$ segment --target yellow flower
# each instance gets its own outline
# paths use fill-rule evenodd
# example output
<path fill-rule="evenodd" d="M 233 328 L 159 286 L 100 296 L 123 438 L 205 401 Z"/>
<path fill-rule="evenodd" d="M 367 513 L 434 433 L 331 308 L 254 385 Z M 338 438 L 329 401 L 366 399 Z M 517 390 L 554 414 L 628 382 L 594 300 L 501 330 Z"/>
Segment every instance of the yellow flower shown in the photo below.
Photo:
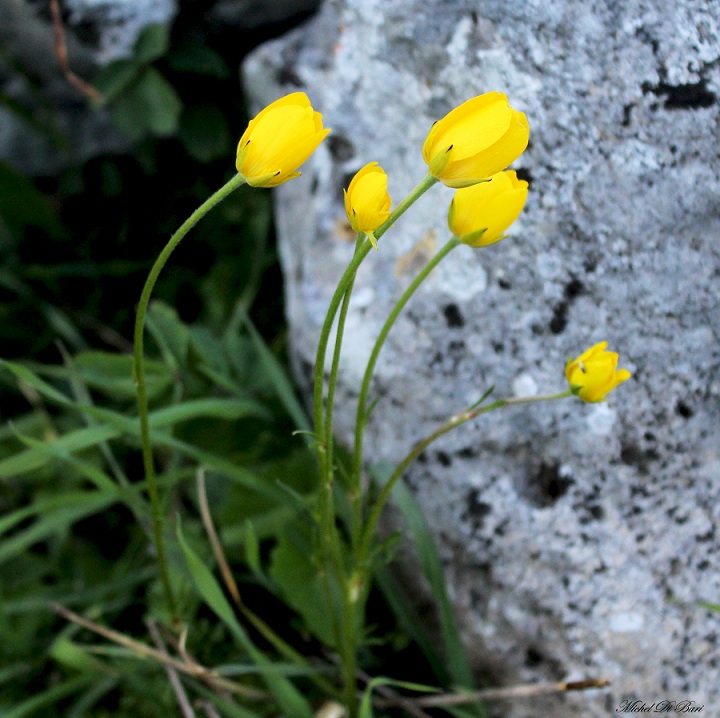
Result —
<path fill-rule="evenodd" d="M 448 222 L 451 232 L 464 243 L 474 247 L 486 246 L 502 239 L 505 231 L 518 217 L 526 202 L 528 190 L 528 182 L 518 179 L 514 171 L 509 170 L 493 175 L 488 181 L 457 190 L 448 212 Z"/>
<path fill-rule="evenodd" d="M 565 373 L 573 394 L 575 394 L 584 401 L 589 402 L 603 401 L 607 394 L 618 385 L 630 378 L 631 374 L 625 369 L 617 370 L 618 354 L 613 352 L 606 351 L 607 342 L 603 341 L 587 350 L 575 359 L 569 359 L 566 365 Z"/>
<path fill-rule="evenodd" d="M 354 231 L 366 234 L 376 250 L 377 245 L 373 232 L 390 217 L 391 198 L 387 190 L 387 175 L 377 162 L 371 162 L 359 170 L 353 178 L 347 190 L 343 190 L 344 194 L 345 207 L 348 219 Z"/>
<path fill-rule="evenodd" d="M 423 157 L 432 175 L 449 187 L 458 188 L 471 186 L 509 166 L 527 147 L 529 136 L 529 126 L 525 115 L 510 106 L 505 93 L 489 92 L 466 101 L 432 126 L 423 146 Z"/>
<path fill-rule="evenodd" d="M 304 163 L 331 130 L 323 128 L 322 115 L 314 110 L 307 95 L 301 91 L 284 96 L 270 104 L 251 120 L 238 145 L 236 167 L 247 183 L 254 187 L 274 187 L 300 175 L 297 168 Z"/>

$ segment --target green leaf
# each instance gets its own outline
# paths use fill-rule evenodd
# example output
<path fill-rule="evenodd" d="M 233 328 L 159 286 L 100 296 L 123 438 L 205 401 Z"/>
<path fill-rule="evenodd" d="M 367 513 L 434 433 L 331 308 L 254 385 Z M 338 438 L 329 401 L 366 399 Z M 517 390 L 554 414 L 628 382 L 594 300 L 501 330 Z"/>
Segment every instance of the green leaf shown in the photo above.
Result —
<path fill-rule="evenodd" d="M 48 652 L 49 656 L 61 665 L 79 672 L 95 674 L 101 673 L 110 674 L 115 672 L 112 669 L 66 636 L 60 635 L 55 640 L 50 647 Z"/>
<path fill-rule="evenodd" d="M 94 498 L 103 496 L 102 492 L 74 491 L 55 496 L 51 496 L 43 498 L 38 498 L 29 505 L 4 514 L 0 519 L 0 535 L 35 515 L 46 513 L 51 514 L 68 507 L 81 506 L 89 502 L 93 503 Z"/>
<path fill-rule="evenodd" d="M 178 131 L 179 119 L 182 108 L 182 104 L 174 88 L 159 71 L 153 68 L 146 68 L 138 79 L 137 85 L 133 88 L 142 103 L 146 116 L 147 125 L 151 132 L 158 136 L 169 136 L 174 134 Z"/>
<path fill-rule="evenodd" d="M 208 46 L 193 42 L 187 42 L 179 47 L 173 49 L 167 57 L 168 64 L 174 71 L 201 74 L 221 78 L 226 78 L 230 76 L 230 71 L 222 56 Z"/>
<path fill-rule="evenodd" d="M 201 684 L 196 684 L 194 690 L 209 701 L 218 708 L 222 709 L 221 715 L 225 718 L 264 718 L 265 714 L 253 712 L 244 707 L 238 705 L 233 701 L 228 698 L 223 698 L 217 695 L 217 693 L 206 688 Z"/>
<path fill-rule="evenodd" d="M 245 523 L 245 529 L 244 544 L 247 564 L 255 575 L 262 575 L 260 560 L 259 542 L 252 522 L 248 519 Z"/>
<path fill-rule="evenodd" d="M 427 659 L 438 681 L 445 685 L 449 685 L 449 678 L 443 658 L 438 652 L 434 641 L 427 630 L 426 622 L 418 616 L 406 589 L 402 588 L 386 566 L 375 571 L 374 578 L 386 601 L 399 623 L 419 647 Z"/>
<path fill-rule="evenodd" d="M 186 541 L 182 533 L 180 521 L 177 522 L 177 538 L 185 557 L 186 563 L 194 584 L 205 602 L 224 623 L 238 643 L 259 666 L 270 666 L 271 662 L 263 653 L 256 648 L 235 617 L 233 610 L 206 564 L 193 550 Z M 301 718 L 311 718 L 312 712 L 308 703 L 287 679 L 275 671 L 264 677 L 268 690 L 272 692 L 286 715 Z"/>
<path fill-rule="evenodd" d="M 121 435 L 117 429 L 105 425 L 77 430 L 66 434 L 53 441 L 55 451 L 70 453 L 83 450 Z M 0 461 L 0 480 L 18 476 L 35 470 L 47 464 L 52 458 L 52 454 L 43 448 L 33 447 Z"/>
<path fill-rule="evenodd" d="M 96 389 L 113 398 L 120 400 L 136 399 L 137 391 L 133 376 L 133 356 L 100 351 L 84 351 L 77 355 L 74 362 L 78 377 L 90 387 Z M 145 370 L 147 391 L 149 400 L 156 399 L 166 393 L 172 386 L 173 376 L 168 367 L 160 361 L 145 359 Z"/>
<path fill-rule="evenodd" d="M 97 678 L 87 675 L 65 681 L 54 686 L 49 690 L 40 692 L 21 704 L 2 714 L 2 718 L 24 718 L 33 714 L 39 709 L 53 704 L 71 695 L 80 691 Z"/>
<path fill-rule="evenodd" d="M 169 35 L 170 30 L 168 25 L 162 24 L 153 24 L 144 28 L 137 41 L 134 48 L 133 57 L 136 62 L 142 64 L 148 64 L 167 54 L 169 47 L 170 36 Z"/>
<path fill-rule="evenodd" d="M 309 545 L 295 534 L 286 533 L 282 535 L 272 553 L 269 572 L 271 577 L 280 588 L 287 603 L 301 615 L 306 625 L 325 645 L 334 646 L 336 642 L 335 629 L 333 622 L 338 613 L 328 610 L 325 590 L 322 577 L 317 567 L 313 565 Z"/>
<path fill-rule="evenodd" d="M 193 106 L 185 109 L 180 118 L 180 130 L 179 137 L 187 153 L 194 159 L 202 163 L 207 163 L 224 156 L 231 156 L 231 137 L 230 128 L 222 112 L 215 105 L 206 105 L 204 106 Z"/>
<path fill-rule="evenodd" d="M 111 102 L 127 89 L 135 79 L 140 69 L 138 63 L 133 60 L 117 60 L 106 65 L 95 78 L 92 85 L 100 92 L 105 102 Z"/>
<path fill-rule="evenodd" d="M 442 565 L 433 536 L 421 511 L 413 495 L 401 480 L 396 483 L 391 495 L 404 517 L 415 547 L 423 573 L 429 584 L 438 608 L 447 670 L 454 684 L 466 688 L 474 688 L 474 678 L 456 623 L 452 607 L 448 595 Z M 382 486 L 392 473 L 392 467 L 383 461 L 372 467 L 371 474 L 378 484 Z"/>
<path fill-rule="evenodd" d="M 0 546 L 0 562 L 13 558 L 34 544 L 43 540 L 55 533 L 64 530 L 69 526 L 80 519 L 103 510 L 117 501 L 117 495 L 98 492 L 86 492 L 79 503 L 74 496 L 70 499 L 66 496 L 64 501 L 59 502 L 53 513 L 41 517 L 27 528 L 4 540 Z"/>
<path fill-rule="evenodd" d="M 112 106 L 112 117 L 115 124 L 120 131 L 126 134 L 135 141 L 139 140 L 149 132 L 149 125 L 147 117 L 147 110 L 144 98 L 137 90 L 139 79 L 134 77 L 132 83 L 128 85 L 127 89 L 116 97 Z"/>
<path fill-rule="evenodd" d="M 374 714 L 371 700 L 372 692 L 376 687 L 383 686 L 391 686 L 401 688 L 405 690 L 414 691 L 424 693 L 435 693 L 439 692 L 437 688 L 430 687 L 425 685 L 403 681 L 395 680 L 381 676 L 372 679 L 368 684 L 363 694 L 360 706 L 359 718 L 373 718 Z"/>
<path fill-rule="evenodd" d="M 273 354 L 253 324 L 248 315 L 244 315 L 244 321 L 257 352 L 262 367 L 272 382 L 279 397 L 288 413 L 299 430 L 312 430 L 307 415 L 297 396 L 295 388 L 288 376 L 284 367 Z M 307 443 L 312 443 L 312 437 L 306 437 Z"/>
<path fill-rule="evenodd" d="M 147 325 L 155 340 L 161 348 L 165 356 L 170 355 L 175 361 L 175 368 L 186 366 L 190 342 L 190 332 L 187 326 L 180 320 L 176 310 L 172 307 L 160 301 L 153 301 L 148 309 L 147 318 Z"/>
<path fill-rule="evenodd" d="M 23 175 L 17 172 L 4 162 L 0 161 L 0 218 L 16 239 L 20 239 L 28 226 L 38 227 L 54 237 L 60 237 L 65 234 L 65 230 L 59 220 L 55 210 L 46 196 L 35 188 L 34 184 Z"/>

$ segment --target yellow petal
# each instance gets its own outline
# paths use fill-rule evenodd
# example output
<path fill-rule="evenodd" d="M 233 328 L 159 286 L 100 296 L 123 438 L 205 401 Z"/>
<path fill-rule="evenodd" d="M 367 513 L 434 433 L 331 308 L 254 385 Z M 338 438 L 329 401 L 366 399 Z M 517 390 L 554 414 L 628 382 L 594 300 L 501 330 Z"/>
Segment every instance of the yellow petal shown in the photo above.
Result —
<path fill-rule="evenodd" d="M 493 91 L 467 101 L 433 125 L 423 146 L 423 156 L 429 167 L 430 173 L 448 186 L 456 188 L 468 187 L 504 169 L 522 153 L 528 144 L 529 128 L 525 115 L 510 106 L 504 94 Z"/>
<path fill-rule="evenodd" d="M 360 169 L 353 178 L 348 188 L 344 193 L 344 200 L 346 212 L 351 225 L 355 231 L 370 234 L 382 224 L 390 215 L 391 199 L 387 189 L 387 175 L 377 162 L 372 162 Z"/>
<path fill-rule="evenodd" d="M 446 151 L 451 146 L 456 145 L 461 138 L 469 137 L 471 142 L 480 142 L 479 150 L 483 148 L 483 140 L 477 136 L 487 130 L 495 136 L 486 140 L 484 146 L 486 147 L 505 132 L 509 123 L 507 98 L 503 93 L 489 92 L 466 101 L 433 125 L 423 146 L 423 159 L 429 164 L 438 153 Z M 480 118 L 484 119 L 489 123 L 487 128 Z M 467 155 L 461 150 L 460 158 Z M 496 123 L 493 133 L 491 123 Z"/>
<path fill-rule="evenodd" d="M 250 122 L 238 145 L 236 164 L 237 170 L 251 186 L 273 187 L 299 175 L 297 169 L 314 151 L 330 130 L 322 128 L 322 114 L 313 110 L 309 100 L 304 93 L 297 92 L 279 99 L 264 109 Z"/>
<path fill-rule="evenodd" d="M 524 189 L 511 190 L 500 195 L 488 206 L 488 215 L 490 219 L 485 233 L 477 244 L 472 245 L 477 247 L 489 245 L 501 239 L 504 233 L 515 221 L 521 213 L 525 205 L 528 191 Z"/>
<path fill-rule="evenodd" d="M 494 143 L 482 151 L 470 156 L 458 159 L 460 154 L 454 145 L 448 164 L 443 172 L 442 179 L 449 186 L 454 186 L 454 183 L 465 178 L 474 178 L 475 181 L 496 174 L 504 169 L 520 156 L 527 146 L 529 137 L 529 128 L 524 113 L 515 112 L 506 132 Z"/>
<path fill-rule="evenodd" d="M 581 400 L 588 402 L 594 402 L 603 401 L 609 392 L 632 375 L 625 369 L 616 370 L 618 359 L 618 353 L 606 351 L 607 342 L 600 342 L 582 353 L 577 359 L 569 361 L 566 366 L 566 377 L 572 391 L 578 395 Z"/>
<path fill-rule="evenodd" d="M 466 188 L 457 190 L 449 212 L 448 223 L 453 234 L 472 246 L 486 246 L 499 240 L 511 224 L 517 219 L 525 204 L 527 197 L 527 182 L 518 179 L 514 171 L 505 171 L 493 175 L 488 181 Z M 484 229 L 483 235 L 477 235 Z"/>

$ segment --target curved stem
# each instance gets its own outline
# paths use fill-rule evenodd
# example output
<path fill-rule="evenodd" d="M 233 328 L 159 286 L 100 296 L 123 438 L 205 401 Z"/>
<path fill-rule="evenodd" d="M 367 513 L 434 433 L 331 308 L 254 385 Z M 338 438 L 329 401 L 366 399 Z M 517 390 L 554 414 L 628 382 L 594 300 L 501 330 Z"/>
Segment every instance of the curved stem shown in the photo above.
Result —
<path fill-rule="evenodd" d="M 143 461 L 148 493 L 152 508 L 153 533 L 159 571 L 168 607 L 174 617 L 176 611 L 176 604 L 168 572 L 163 530 L 163 517 L 153 459 L 149 428 L 147 387 L 146 387 L 143 344 L 145 319 L 153 289 L 160 273 L 173 251 L 191 228 L 208 212 L 235 189 L 244 183 L 243 177 L 237 174 L 195 210 L 172 236 L 154 263 L 143 288 L 137 310 L 134 332 L 134 363 L 133 372 L 137 390 L 138 405 Z"/>
<path fill-rule="evenodd" d="M 325 448 L 324 444 L 326 433 L 323 418 L 323 386 L 325 357 L 331 328 L 339 306 L 360 265 L 371 249 L 371 244 L 367 241 L 355 255 L 351 263 L 345 271 L 332 297 L 321 331 L 316 355 L 314 379 L 314 430 L 318 444 L 318 458 L 321 469 L 321 475 L 325 475 Z M 404 200 L 399 203 L 388 219 L 374 233 L 376 240 L 380 238 L 418 198 L 437 182 L 437 179 L 428 174 L 410 193 Z"/>
<path fill-rule="evenodd" d="M 352 490 L 356 495 L 360 494 L 359 487 L 361 479 L 363 442 L 365 427 L 368 419 L 367 406 L 367 400 L 374 369 L 378 358 L 389 333 L 392 327 L 410 298 L 430 273 L 460 242 L 457 238 L 453 237 L 436 254 L 426 265 L 404 292 L 385 322 L 376 341 L 367 364 L 360 391 L 358 401 L 355 425 L 355 440 L 352 473 L 351 471 Z M 353 502 L 353 537 L 354 541 L 358 538 L 362 520 L 362 506 L 359 498 Z"/>
<path fill-rule="evenodd" d="M 333 569 L 342 592 L 342 621 L 338 643 L 341 656 L 345 699 L 350 718 L 357 716 L 356 653 L 357 649 L 357 602 L 353 594 L 352 581 L 352 571 L 348 576 L 342 562 L 340 538 L 335 520 L 335 510 L 333 498 L 333 474 L 332 455 L 334 399 L 345 320 L 357 270 L 371 249 L 371 243 L 359 236 L 352 261 L 343 274 L 331 299 L 319 338 L 315 360 L 313 416 L 321 483 L 319 514 L 321 555 Z M 385 223 L 375 231 L 374 236 L 378 240 L 419 197 L 438 181 L 428 174 L 395 209 Z M 342 307 L 338 325 L 329 380 L 326 415 L 323 417 L 323 398 L 324 366 L 331 329 L 341 303 Z"/>
<path fill-rule="evenodd" d="M 359 555 L 360 559 L 359 564 L 363 565 L 367 559 L 373 534 L 381 513 L 391 494 L 394 485 L 407 469 L 424 450 L 436 440 L 445 434 L 480 415 L 485 414 L 497 409 L 516 405 L 555 400 L 573 396 L 569 389 L 562 392 L 524 397 L 518 397 L 498 400 L 484 407 L 472 408 L 454 416 L 445 424 L 416 444 L 410 452 L 398 465 L 382 489 L 371 511 L 364 529 Z"/>

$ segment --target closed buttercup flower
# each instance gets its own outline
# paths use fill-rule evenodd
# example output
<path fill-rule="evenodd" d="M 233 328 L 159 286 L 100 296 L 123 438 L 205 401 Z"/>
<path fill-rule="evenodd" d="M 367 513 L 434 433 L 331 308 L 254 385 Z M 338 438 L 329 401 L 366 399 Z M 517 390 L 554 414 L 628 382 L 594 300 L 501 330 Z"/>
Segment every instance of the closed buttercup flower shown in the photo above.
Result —
<path fill-rule="evenodd" d="M 529 136 L 529 126 L 525 115 L 510 106 L 505 93 L 489 92 L 466 101 L 432 126 L 423 146 L 423 156 L 431 174 L 449 187 L 458 188 L 471 186 L 499 172 L 509 166 L 527 147 Z"/>
<path fill-rule="evenodd" d="M 250 121 L 238 144 L 236 166 L 238 172 L 252 187 L 274 187 L 300 175 L 297 168 L 305 162 L 331 130 L 323 128 L 321 114 L 313 109 L 307 95 L 302 92 L 295 92 L 279 99 L 269 105 Z"/>
<path fill-rule="evenodd" d="M 387 175 L 377 162 L 371 162 L 359 170 L 353 178 L 344 194 L 345 207 L 348 219 L 354 231 L 366 234 L 376 250 L 377 245 L 373 232 L 390 217 L 391 198 L 387 189 Z"/>
<path fill-rule="evenodd" d="M 566 377 L 572 392 L 585 402 L 602 402 L 608 393 L 631 376 L 630 372 L 625 369 L 617 369 L 618 357 L 617 353 L 606 351 L 607 341 L 596 344 L 575 359 L 568 360 L 565 371 Z"/>
<path fill-rule="evenodd" d="M 448 224 L 452 233 L 464 243 L 474 247 L 486 246 L 495 243 L 504 237 L 504 232 L 517 219 L 526 202 L 528 190 L 528 182 L 518 179 L 514 171 L 508 170 L 493 175 L 488 181 L 457 190 L 448 212 Z"/>

